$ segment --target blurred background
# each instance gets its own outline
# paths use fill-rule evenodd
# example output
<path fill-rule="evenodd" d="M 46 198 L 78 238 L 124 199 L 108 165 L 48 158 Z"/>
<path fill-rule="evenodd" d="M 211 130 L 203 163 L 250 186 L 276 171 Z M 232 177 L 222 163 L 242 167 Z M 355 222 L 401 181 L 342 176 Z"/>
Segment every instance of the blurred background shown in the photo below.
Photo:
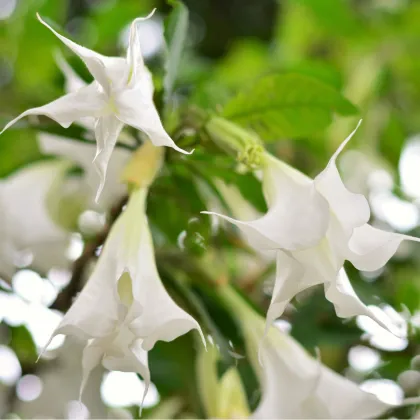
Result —
<path fill-rule="evenodd" d="M 179 101 L 216 112 L 235 93 L 262 75 L 279 70 L 291 70 L 313 75 L 336 88 L 360 110 L 357 117 L 335 117 L 328 127 L 271 142 L 269 147 L 279 156 L 310 175 L 316 174 L 326 163 L 333 150 L 353 129 L 358 118 L 362 117 L 364 122 L 349 149 L 341 157 L 339 164 L 344 180 L 351 189 L 365 194 L 370 200 L 373 224 L 387 229 L 420 237 L 420 2 L 404 0 L 185 0 L 190 19 L 187 51 L 181 67 L 177 89 Z M 144 382 L 134 373 L 106 372 L 100 367 L 93 374 L 81 405 L 77 401 L 81 372 L 80 363 L 82 344 L 58 336 L 37 364 L 36 358 L 74 296 L 57 297 L 68 285 L 72 277 L 72 263 L 81 255 L 84 244 L 104 221 L 106 210 L 91 208 L 78 215 L 78 222 L 66 227 L 68 234 L 58 250 L 64 263 L 49 250 L 45 252 L 43 264 L 34 264 L 33 252 L 23 247 L 13 258 L 13 269 L 0 271 L 0 415 L 9 418 L 138 418 Z M 35 17 L 37 11 L 75 41 L 106 55 L 124 55 L 130 22 L 136 17 L 146 15 L 156 6 L 154 17 L 140 24 L 141 49 L 158 86 L 161 80 L 164 47 L 163 22 L 171 8 L 164 1 L 146 0 L 0 0 L 0 118 L 1 126 L 26 109 L 44 104 L 64 94 L 64 79 L 55 59 L 59 50 L 82 78 L 90 80 L 87 71 Z M 346 267 L 355 289 L 364 302 L 407 322 L 412 336 L 410 341 L 392 336 L 364 317 L 345 322 L 335 316 L 333 308 L 318 289 L 299 295 L 294 304 L 295 310 L 287 311 L 279 326 L 288 331 L 313 353 L 315 347 L 320 347 L 323 362 L 389 402 L 396 402 L 420 386 L 420 373 L 413 368 L 413 359 L 420 350 L 420 250 L 417 244 L 404 243 L 389 264 L 381 272 L 359 273 L 351 266 Z M 144 418 L 193 418 L 203 415 L 196 389 L 194 361 L 195 345 L 190 334 L 171 343 L 158 343 L 150 356 L 153 385 L 146 398 Z M 41 128 L 54 134 L 78 137 L 77 127 L 64 132 L 43 118 L 24 120 L 0 136 L 0 183 L 2 192 L 18 172 L 48 158 L 41 153 L 37 139 Z M 159 243 L 193 259 L 204 258 L 201 250 L 210 248 L 210 231 L 199 215 L 199 211 L 209 207 L 203 192 L 198 185 L 197 203 L 166 220 L 167 215 L 157 211 L 151 217 L 162 233 Z M 256 255 L 234 264 L 226 257 L 227 267 L 216 269 L 227 275 L 263 309 L 267 307 L 274 272 L 272 263 Z M 15 212 L 31 218 L 30 206 L 23 200 L 23 188 L 8 196 L 1 193 L 0 199 L 16 203 Z M 252 406 L 258 401 L 258 390 L 244 360 L 242 372 Z M 243 354 L 227 322 L 221 333 L 235 352 Z M 222 319 L 216 305 L 196 291 L 216 323 Z M 392 412 L 396 418 L 415 417 L 415 406 Z M 0 206 L 0 241 L 5 241 L 6 222 Z M 170 270 L 163 267 L 164 279 L 171 283 Z M 224 191 L 228 198 L 235 200 L 233 191 Z M 191 193 L 181 187 L 181 195 Z M 22 229 L 20 239 L 28 233 Z"/>

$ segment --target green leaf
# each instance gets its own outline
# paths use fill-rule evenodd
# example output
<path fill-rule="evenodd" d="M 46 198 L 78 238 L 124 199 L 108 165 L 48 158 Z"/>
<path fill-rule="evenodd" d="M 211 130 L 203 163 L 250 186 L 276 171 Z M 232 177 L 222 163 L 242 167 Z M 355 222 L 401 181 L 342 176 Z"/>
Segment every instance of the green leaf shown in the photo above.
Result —
<path fill-rule="evenodd" d="M 333 66 L 322 61 L 314 60 L 308 60 L 306 61 L 302 61 L 297 64 L 287 68 L 287 70 L 311 76 L 328 84 L 338 90 L 343 87 L 343 82 L 342 77 L 338 69 Z"/>
<path fill-rule="evenodd" d="M 16 327 L 10 327 L 11 339 L 10 343 L 10 347 L 14 350 L 21 364 L 32 364 L 36 362 L 37 356 L 36 346 L 30 333 L 25 326 L 21 325 Z"/>
<path fill-rule="evenodd" d="M 168 49 L 165 66 L 164 89 L 164 93 L 165 103 L 168 103 L 172 95 L 180 64 L 188 30 L 188 21 L 189 17 L 188 10 L 184 4 L 176 0 L 169 3 L 174 6 L 165 23 L 165 28 L 164 35 Z"/>
<path fill-rule="evenodd" d="M 284 72 L 269 75 L 260 79 L 250 88 L 241 92 L 225 105 L 223 116 L 231 120 L 255 130 L 264 140 L 271 141 L 284 137 L 297 137 L 309 135 L 325 129 L 330 123 L 334 112 L 344 115 L 354 115 L 358 110 L 332 86 L 311 76 L 293 72 Z"/>
<path fill-rule="evenodd" d="M 397 167 L 404 144 L 408 134 L 404 126 L 402 119 L 395 112 L 391 112 L 386 125 L 383 130 L 380 140 L 379 149 L 382 155 L 395 167 Z"/>
<path fill-rule="evenodd" d="M 0 178 L 5 177 L 21 167 L 26 165 L 34 161 L 41 159 L 42 155 L 39 151 L 34 130 L 28 129 L 13 129 L 13 128 L 3 133 L 0 137 L 0 147 L 1 151 L 0 158 Z"/>

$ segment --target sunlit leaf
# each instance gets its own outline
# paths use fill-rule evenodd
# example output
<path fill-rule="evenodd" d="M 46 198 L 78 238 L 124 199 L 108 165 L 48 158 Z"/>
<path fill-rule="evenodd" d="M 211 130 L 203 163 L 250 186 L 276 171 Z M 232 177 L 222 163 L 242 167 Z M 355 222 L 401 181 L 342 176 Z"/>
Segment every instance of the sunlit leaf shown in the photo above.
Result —
<path fill-rule="evenodd" d="M 284 72 L 285 73 L 275 73 L 262 78 L 249 88 L 242 91 L 234 98 L 226 104 L 223 114 L 226 118 L 230 119 L 254 130 L 266 140 L 270 141 L 288 137 L 298 137 L 313 134 L 322 130 L 328 126 L 331 121 L 334 112 L 343 115 L 352 115 L 357 112 L 356 108 L 336 90 L 330 85 L 313 77 L 304 74 Z"/>

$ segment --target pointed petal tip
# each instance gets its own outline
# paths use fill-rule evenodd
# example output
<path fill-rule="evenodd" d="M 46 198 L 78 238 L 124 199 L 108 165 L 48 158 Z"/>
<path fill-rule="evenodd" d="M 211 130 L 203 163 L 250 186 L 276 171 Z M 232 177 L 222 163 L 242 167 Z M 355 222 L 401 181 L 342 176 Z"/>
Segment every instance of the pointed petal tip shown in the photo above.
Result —
<path fill-rule="evenodd" d="M 171 147 L 175 150 L 185 155 L 190 155 L 196 150 L 194 149 L 193 149 L 190 151 L 189 152 L 179 147 L 172 141 L 171 143 L 163 144 L 162 145 L 164 146 Z"/>
<path fill-rule="evenodd" d="M 373 310 L 371 308 L 367 307 L 367 312 L 363 315 L 366 315 L 374 321 L 381 327 L 396 337 L 400 339 L 404 339 L 407 338 L 407 334 L 402 331 L 395 325 L 390 322 L 388 323 L 381 319 L 381 317 L 377 316 Z"/>
<path fill-rule="evenodd" d="M 146 20 L 152 17 L 156 11 L 157 9 L 158 8 L 153 8 L 152 10 L 147 16 L 143 17 L 139 17 L 135 18 L 132 24 L 136 24 L 138 22 Z"/>
<path fill-rule="evenodd" d="M 103 190 L 103 186 L 102 181 L 100 185 L 98 188 L 97 192 L 95 196 L 95 203 L 98 204 L 99 204 L 99 200 L 101 196 Z"/>
<path fill-rule="evenodd" d="M 145 388 L 143 393 L 142 400 L 139 407 L 139 417 L 142 417 L 142 412 L 144 404 L 144 402 L 148 392 L 150 384 L 150 381 L 148 380 L 146 381 L 145 382 Z"/>
<path fill-rule="evenodd" d="M 197 329 L 199 333 L 203 344 L 206 351 L 207 351 L 207 342 L 201 328 L 199 324 L 197 322 L 196 329 Z"/>
<path fill-rule="evenodd" d="M 39 22 L 41 22 L 43 25 L 48 26 L 48 25 L 38 12 L 36 12 L 36 16 Z"/>
<path fill-rule="evenodd" d="M 42 356 L 46 351 L 48 347 L 52 341 L 54 337 L 58 334 L 58 328 L 57 328 L 50 337 L 46 344 L 44 345 L 39 354 L 37 358 L 36 363 L 38 363 L 38 362 Z"/>
<path fill-rule="evenodd" d="M 338 156 L 343 150 L 348 143 L 352 138 L 357 131 L 361 124 L 363 120 L 361 119 L 360 119 L 357 124 L 356 127 L 340 145 L 337 149 L 333 155 L 330 160 L 330 162 L 335 162 L 335 161 Z"/>

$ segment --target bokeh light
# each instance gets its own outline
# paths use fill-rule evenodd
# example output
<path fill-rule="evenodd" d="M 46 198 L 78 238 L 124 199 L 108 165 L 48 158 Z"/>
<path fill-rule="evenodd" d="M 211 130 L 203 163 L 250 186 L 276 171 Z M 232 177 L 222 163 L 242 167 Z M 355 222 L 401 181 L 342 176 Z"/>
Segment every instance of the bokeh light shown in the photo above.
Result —
<path fill-rule="evenodd" d="M 10 386 L 16 383 L 21 375 L 21 367 L 18 359 L 14 351 L 8 347 L 0 344 L 0 382 Z"/>
<path fill-rule="evenodd" d="M 142 400 L 145 387 L 144 383 L 134 372 L 125 372 L 113 371 L 105 374 L 101 387 L 101 395 L 105 403 L 110 406 L 117 407 L 126 407 L 134 405 L 140 405 Z M 155 385 L 151 383 L 143 405 L 145 408 L 154 406 L 159 402 L 160 398 L 159 394 Z"/>
<path fill-rule="evenodd" d="M 17 0 L 0 0 L 0 20 L 8 19 L 13 13 L 17 5 Z"/>
<path fill-rule="evenodd" d="M 33 375 L 26 375 L 21 377 L 16 387 L 16 392 L 19 399 L 23 401 L 32 401 L 36 399 L 41 395 L 43 387 L 41 379 L 37 376 Z"/>
<path fill-rule="evenodd" d="M 359 345 L 351 348 L 348 355 L 348 360 L 351 367 L 356 370 L 362 372 L 368 372 L 374 369 L 379 365 L 381 361 L 381 357 L 379 352 L 366 346 Z"/>

